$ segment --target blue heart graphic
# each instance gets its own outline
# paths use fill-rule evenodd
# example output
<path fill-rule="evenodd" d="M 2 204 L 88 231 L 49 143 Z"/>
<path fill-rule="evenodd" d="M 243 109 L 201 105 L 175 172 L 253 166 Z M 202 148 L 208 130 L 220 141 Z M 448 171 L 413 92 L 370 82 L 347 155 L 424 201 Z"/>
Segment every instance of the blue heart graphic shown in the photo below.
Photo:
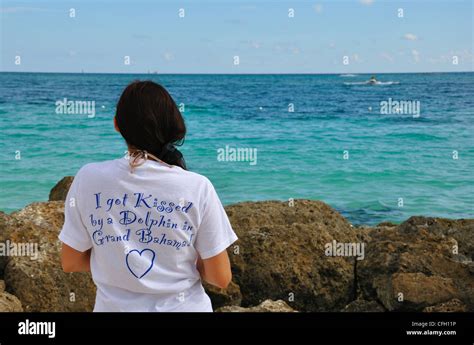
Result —
<path fill-rule="evenodd" d="M 144 249 L 141 251 L 135 249 L 128 252 L 126 256 L 126 264 L 129 270 L 135 277 L 139 279 L 146 275 L 150 271 L 153 266 L 153 264 L 155 257 L 155 252 L 150 249 Z M 132 266 L 136 266 L 137 262 L 142 264 L 147 262 L 145 261 L 149 261 L 149 265 L 144 267 L 130 267 L 129 260 L 133 260 L 132 261 Z M 150 253 L 150 254 L 142 256 L 145 253 Z M 130 255 L 136 252 L 137 254 Z"/>

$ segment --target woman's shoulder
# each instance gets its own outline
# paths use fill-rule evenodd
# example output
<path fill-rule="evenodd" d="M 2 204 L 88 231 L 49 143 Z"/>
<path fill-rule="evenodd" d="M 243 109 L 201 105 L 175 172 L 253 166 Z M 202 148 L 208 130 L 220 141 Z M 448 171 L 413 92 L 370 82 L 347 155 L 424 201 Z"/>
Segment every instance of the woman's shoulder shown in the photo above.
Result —
<path fill-rule="evenodd" d="M 212 186 L 212 182 L 205 176 L 196 172 L 191 171 L 189 170 L 185 170 L 179 167 L 174 167 L 172 168 L 177 170 L 175 171 L 184 178 L 182 179 L 188 180 L 186 181 L 191 181 L 196 184 L 201 185 L 204 187 L 209 188 L 207 187 Z"/>
<path fill-rule="evenodd" d="M 113 159 L 115 160 L 110 160 L 95 162 L 91 162 L 84 165 L 80 168 L 76 174 L 76 178 L 78 176 L 88 176 L 88 175 L 100 173 L 101 174 L 105 173 L 109 173 L 112 171 L 111 170 L 115 169 L 118 163 L 118 159 Z"/>

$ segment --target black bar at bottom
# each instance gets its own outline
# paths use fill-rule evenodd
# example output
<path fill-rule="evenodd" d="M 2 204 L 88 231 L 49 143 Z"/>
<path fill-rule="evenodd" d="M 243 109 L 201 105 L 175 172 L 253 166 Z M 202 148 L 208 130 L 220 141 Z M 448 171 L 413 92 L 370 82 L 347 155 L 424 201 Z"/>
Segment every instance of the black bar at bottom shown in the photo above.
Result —
<path fill-rule="evenodd" d="M 17 344 L 206 344 L 405 344 L 474 344 L 474 313 L 468 313 L 0 313 L 0 345 Z"/>

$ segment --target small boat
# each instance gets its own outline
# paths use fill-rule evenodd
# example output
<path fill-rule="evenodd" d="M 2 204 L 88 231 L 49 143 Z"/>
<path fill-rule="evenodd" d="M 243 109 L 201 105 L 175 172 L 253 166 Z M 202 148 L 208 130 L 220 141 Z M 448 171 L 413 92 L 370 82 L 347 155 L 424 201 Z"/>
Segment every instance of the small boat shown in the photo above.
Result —
<path fill-rule="evenodd" d="M 376 80 L 375 76 L 371 76 L 371 78 L 366 82 L 369 84 L 375 84 L 380 83 Z"/>

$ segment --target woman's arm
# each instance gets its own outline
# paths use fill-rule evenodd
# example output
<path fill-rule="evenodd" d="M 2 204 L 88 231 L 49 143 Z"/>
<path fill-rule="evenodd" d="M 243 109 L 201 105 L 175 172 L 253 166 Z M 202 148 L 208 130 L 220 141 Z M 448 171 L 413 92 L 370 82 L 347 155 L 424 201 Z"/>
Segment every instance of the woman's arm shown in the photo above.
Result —
<path fill-rule="evenodd" d="M 88 251 L 82 252 L 78 251 L 67 245 L 63 243 L 62 245 L 61 258 L 62 267 L 64 271 L 68 273 L 73 272 L 86 272 L 90 271 L 90 259 L 91 249 L 87 250 Z"/>
<path fill-rule="evenodd" d="M 217 287 L 225 289 L 231 281 L 232 277 L 229 258 L 226 250 L 217 255 L 213 257 L 206 259 L 202 259 L 198 256 L 197 264 L 197 268 L 200 273 L 203 280 Z"/>

